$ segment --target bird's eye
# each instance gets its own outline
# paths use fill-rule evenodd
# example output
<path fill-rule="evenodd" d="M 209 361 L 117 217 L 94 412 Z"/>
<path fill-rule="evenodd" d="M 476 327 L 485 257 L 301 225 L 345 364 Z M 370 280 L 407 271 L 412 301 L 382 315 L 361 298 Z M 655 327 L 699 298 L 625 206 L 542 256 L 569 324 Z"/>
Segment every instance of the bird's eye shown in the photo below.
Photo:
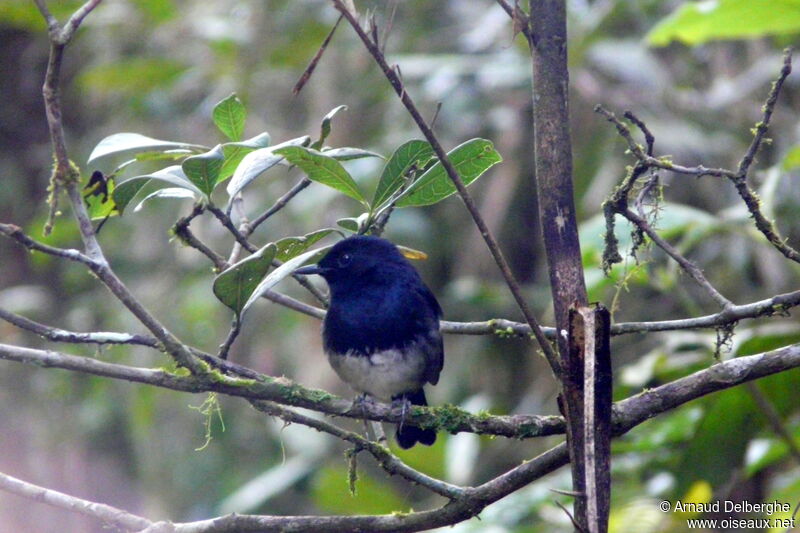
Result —
<path fill-rule="evenodd" d="M 345 267 L 349 265 L 351 261 L 352 258 L 350 254 L 344 254 L 339 257 L 338 261 L 338 265 L 341 267 Z"/>

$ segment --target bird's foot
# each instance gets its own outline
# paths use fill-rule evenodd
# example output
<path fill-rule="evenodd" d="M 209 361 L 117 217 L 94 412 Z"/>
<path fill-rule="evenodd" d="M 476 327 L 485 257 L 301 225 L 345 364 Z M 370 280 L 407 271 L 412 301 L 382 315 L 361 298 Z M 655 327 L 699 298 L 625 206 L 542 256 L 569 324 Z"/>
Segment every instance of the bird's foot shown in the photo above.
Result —
<path fill-rule="evenodd" d="M 376 405 L 374 398 L 367 393 L 359 393 L 354 399 L 352 403 L 351 410 L 360 410 L 362 415 L 365 416 L 367 411 L 368 407 Z"/>

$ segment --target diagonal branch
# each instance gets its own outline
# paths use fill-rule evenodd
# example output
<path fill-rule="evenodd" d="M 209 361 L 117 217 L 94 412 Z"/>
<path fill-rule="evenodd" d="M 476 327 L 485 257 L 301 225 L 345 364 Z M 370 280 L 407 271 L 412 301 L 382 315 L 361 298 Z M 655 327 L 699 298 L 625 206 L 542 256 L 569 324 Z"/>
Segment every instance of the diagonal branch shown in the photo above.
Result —
<path fill-rule="evenodd" d="M 395 423 L 411 423 L 423 428 L 435 428 L 452 433 L 467 432 L 521 438 L 558 434 L 563 432 L 563 420 L 557 416 L 522 415 L 494 416 L 473 415 L 454 406 L 443 406 L 431 408 L 414 407 L 409 410 L 377 402 L 368 405 L 347 400 L 321 390 L 305 388 L 286 378 L 277 378 L 260 374 L 245 368 L 249 375 L 247 379 L 229 376 L 213 370 L 202 376 L 177 374 L 161 369 L 150 369 L 105 362 L 93 358 L 70 355 L 56 351 L 27 348 L 0 343 L 0 359 L 52 368 L 58 368 L 115 379 L 151 385 L 173 390 L 193 393 L 216 392 L 247 399 L 273 401 L 286 405 L 310 409 L 330 415 Z M 203 354 L 203 358 L 225 369 L 229 368 L 238 375 L 240 367 Z"/>
<path fill-rule="evenodd" d="M 552 346 L 542 331 L 540 326 L 523 295 L 519 284 L 514 275 L 493 234 L 486 224 L 474 201 L 438 139 L 418 109 L 406 90 L 396 70 L 389 66 L 378 44 L 373 41 L 361 26 L 355 15 L 342 0 L 332 0 L 334 5 L 345 17 L 382 71 L 410 115 L 432 148 L 452 182 L 485 242 L 526 321 L 530 327 L 549 363 L 555 376 L 560 376 L 560 364 Z"/>
<path fill-rule="evenodd" d="M 188 347 L 184 344 L 168 330 L 145 308 L 116 275 L 105 260 L 96 260 L 75 250 L 62 249 L 39 243 L 22 232 L 19 227 L 8 224 L 0 224 L 0 233 L 12 238 L 27 248 L 81 263 L 88 267 L 132 314 L 148 329 L 164 348 L 178 363 L 196 374 L 204 372 L 204 368 Z M 83 206 L 81 202 L 77 205 Z"/>
<path fill-rule="evenodd" d="M 90 268 L 109 289 L 151 332 L 178 363 L 194 373 L 200 373 L 203 368 L 187 347 L 181 342 L 144 308 L 110 268 L 97 239 L 79 187 L 80 171 L 68 157 L 62 122 L 60 91 L 60 74 L 64 51 L 85 17 L 99 4 L 101 0 L 89 0 L 75 11 L 63 28 L 58 23 L 50 13 L 43 0 L 36 0 L 36 4 L 48 24 L 50 40 L 50 53 L 43 88 L 44 101 L 55 161 L 50 183 L 50 204 L 51 216 L 45 227 L 45 234 L 52 228 L 53 218 L 56 212 L 57 200 L 60 189 L 66 189 L 85 249 L 85 254 L 61 255 L 67 258 L 81 262 Z M 41 251 L 54 252 L 43 245 L 35 245 L 31 239 L 23 239 L 18 227 L 3 225 L 0 230 L 28 247 L 34 246 Z"/>
<path fill-rule="evenodd" d="M 153 523 L 147 519 L 107 505 L 86 500 L 57 491 L 32 484 L 0 472 L 0 490 L 14 494 L 25 498 L 84 515 L 100 521 L 108 526 L 128 531 L 138 531 L 150 527 Z"/>
<path fill-rule="evenodd" d="M 627 219 L 646 234 L 651 240 L 677 263 L 708 295 L 717 304 L 724 310 L 731 308 L 735 305 L 720 293 L 708 280 L 698 266 L 686 258 L 656 232 L 648 222 L 630 209 L 620 213 Z"/>
<path fill-rule="evenodd" d="M 48 326 L 0 308 L 0 318 L 18 327 L 55 342 L 63 342 L 75 344 L 130 344 L 146 346 L 153 348 L 158 348 L 159 344 L 155 338 L 147 336 L 115 332 L 74 332 Z"/>
<path fill-rule="evenodd" d="M 731 179 L 740 196 L 745 203 L 755 222 L 757 228 L 777 250 L 790 260 L 800 263 L 800 252 L 788 245 L 778 232 L 773 222 L 766 218 L 761 209 L 761 202 L 756 194 L 747 183 L 747 175 L 757 153 L 764 141 L 777 100 L 784 82 L 791 72 L 792 49 L 788 48 L 784 51 L 783 66 L 777 79 L 773 84 L 767 99 L 763 107 L 763 116 L 761 121 L 756 124 L 752 141 L 737 168 L 736 176 Z"/>
<path fill-rule="evenodd" d="M 762 120 L 758 122 L 753 130 L 753 138 L 736 170 L 717 168 L 708 168 L 702 165 L 690 167 L 673 163 L 668 157 L 654 157 L 649 149 L 647 153 L 633 138 L 629 129 L 612 113 L 599 105 L 595 107 L 595 111 L 601 114 L 608 120 L 614 124 L 620 136 L 626 141 L 631 152 L 637 159 L 637 167 L 663 169 L 685 175 L 722 177 L 731 181 L 755 222 L 756 227 L 766 238 L 768 242 L 789 260 L 800 263 L 800 252 L 788 245 L 775 226 L 774 222 L 766 218 L 761 208 L 761 202 L 757 195 L 747 183 L 748 173 L 760 148 L 764 143 L 774 109 L 785 81 L 791 72 L 792 51 L 788 47 L 784 52 L 782 68 L 778 77 L 772 86 L 763 107 Z M 652 147 L 652 135 L 632 113 L 628 112 L 624 115 L 642 129 L 648 139 L 648 145 Z"/>
<path fill-rule="evenodd" d="M 245 236 L 249 236 L 255 229 L 287 205 L 289 201 L 312 183 L 311 180 L 304 176 L 301 180 L 290 189 L 282 196 L 276 200 L 274 204 L 251 222 L 246 230 L 242 232 Z"/>
<path fill-rule="evenodd" d="M 408 466 L 384 446 L 364 438 L 353 432 L 346 431 L 324 421 L 306 416 L 272 402 L 255 401 L 250 403 L 258 410 L 267 414 L 278 417 L 287 422 L 301 424 L 331 435 L 351 443 L 355 445 L 357 450 L 365 450 L 371 454 L 381 466 L 391 475 L 397 474 L 411 482 L 422 486 L 446 498 L 453 500 L 462 497 L 466 491 L 462 488 L 428 476 Z"/>

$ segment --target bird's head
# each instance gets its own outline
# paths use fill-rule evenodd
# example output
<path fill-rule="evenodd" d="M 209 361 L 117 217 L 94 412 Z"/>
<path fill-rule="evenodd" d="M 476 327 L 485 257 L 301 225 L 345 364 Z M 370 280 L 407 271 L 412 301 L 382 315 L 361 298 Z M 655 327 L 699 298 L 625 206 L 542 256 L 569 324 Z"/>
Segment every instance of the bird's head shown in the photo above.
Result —
<path fill-rule="evenodd" d="M 380 273 L 383 268 L 390 268 L 394 265 L 407 265 L 407 261 L 395 245 L 387 240 L 372 236 L 353 236 L 338 242 L 317 264 L 303 267 L 294 272 L 301 274 L 319 274 L 328 281 L 329 285 L 370 277 Z"/>

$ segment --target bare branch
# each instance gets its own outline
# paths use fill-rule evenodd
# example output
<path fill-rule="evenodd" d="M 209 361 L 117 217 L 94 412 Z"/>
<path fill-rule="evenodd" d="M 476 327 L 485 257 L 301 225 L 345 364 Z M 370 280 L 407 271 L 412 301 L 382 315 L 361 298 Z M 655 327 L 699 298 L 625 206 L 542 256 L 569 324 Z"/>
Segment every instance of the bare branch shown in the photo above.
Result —
<path fill-rule="evenodd" d="M 138 531 L 151 526 L 152 522 L 146 519 L 107 505 L 86 500 L 60 492 L 29 483 L 0 472 L 0 490 L 8 492 L 25 498 L 84 515 L 102 522 L 108 526 L 122 529 L 126 531 Z"/>
<path fill-rule="evenodd" d="M 228 334 L 222 345 L 220 345 L 217 357 L 223 359 L 227 359 L 229 351 L 233 343 L 238 336 L 241 330 L 241 322 L 238 317 L 234 317 Z"/>
<path fill-rule="evenodd" d="M 750 356 L 739 357 L 713 365 L 707 369 L 699 371 L 656 388 L 647 390 L 639 394 L 616 403 L 614 407 L 614 435 L 621 435 L 637 425 L 659 414 L 711 393 L 722 390 L 790 369 L 800 367 L 800 344 L 796 344 Z"/>
<path fill-rule="evenodd" d="M 214 265 L 217 270 L 221 271 L 228 267 L 228 262 L 221 256 L 212 250 L 195 236 L 189 228 L 191 221 L 205 211 L 205 206 L 199 203 L 194 206 L 192 211 L 189 215 L 179 218 L 173 226 L 173 232 L 179 239 L 187 245 L 197 250 L 207 257 Z"/>
<path fill-rule="evenodd" d="M 528 17 L 525 14 L 519 7 L 518 0 L 515 0 L 515 3 L 513 7 L 505 0 L 496 0 L 497 4 L 507 13 L 514 23 L 514 27 L 523 33 L 529 43 L 533 40 Z"/>
<path fill-rule="evenodd" d="M 319 61 L 324 53 L 338 26 L 343 16 L 340 16 L 326 37 L 316 53 L 291 91 L 296 97 L 308 81 L 316 68 Z"/>
<path fill-rule="evenodd" d="M 375 458 L 382 468 L 392 475 L 396 474 L 433 492 L 452 500 L 462 497 L 465 492 L 463 488 L 433 478 L 415 470 L 404 463 L 384 446 L 366 439 L 355 433 L 343 430 L 324 421 L 306 416 L 271 402 L 256 401 L 251 403 L 256 409 L 270 415 L 278 417 L 287 422 L 298 423 L 329 434 L 354 444 L 356 448 L 366 450 Z"/>
<path fill-rule="evenodd" d="M 26 235 L 17 226 L 6 224 L 0 224 L 0 232 L 15 240 L 28 248 L 75 261 L 86 265 L 133 315 L 148 329 L 170 355 L 175 359 L 178 364 L 187 368 L 194 373 L 201 373 L 205 370 L 197 360 L 189 348 L 178 339 L 157 320 L 135 297 L 116 275 L 105 260 L 99 261 L 89 257 L 75 250 L 64 250 L 39 243 Z M 79 206 L 83 205 L 80 201 Z"/>
<path fill-rule="evenodd" d="M 404 414 L 402 409 L 380 403 L 357 405 L 323 391 L 304 388 L 285 378 L 275 378 L 252 373 L 259 378 L 243 380 L 222 375 L 207 380 L 203 377 L 178 375 L 166 371 L 133 367 L 47 350 L 40 350 L 0 344 L 0 359 L 47 367 L 58 368 L 188 392 L 218 392 L 251 400 L 266 400 L 314 410 L 331 415 L 396 423 L 404 420 L 424 428 L 435 428 L 453 433 L 464 432 L 522 438 L 564 433 L 562 417 L 527 415 L 497 416 L 475 416 L 451 406 L 429 408 L 415 407 Z M 722 362 L 615 404 L 614 433 L 618 435 L 653 416 L 708 394 L 789 369 L 800 367 L 800 344 Z"/>
<path fill-rule="evenodd" d="M 148 369 L 110 363 L 91 358 L 65 354 L 57 351 L 32 349 L 0 343 L 0 358 L 43 367 L 63 369 L 128 381 L 148 384 L 173 390 L 196 393 L 212 391 L 252 400 L 268 400 L 291 406 L 307 408 L 331 415 L 396 423 L 405 422 L 425 428 L 435 428 L 453 433 L 465 432 L 522 438 L 558 434 L 564 431 L 562 417 L 530 415 L 491 416 L 473 415 L 454 406 L 445 406 L 430 408 L 414 407 L 409 410 L 377 402 L 369 404 L 355 404 L 324 391 L 305 388 L 286 378 L 276 378 L 251 372 L 249 379 L 241 379 L 217 373 L 185 376 L 158 369 Z M 239 374 L 237 365 L 226 363 Z M 221 366 L 227 362 L 215 359 Z"/>
<path fill-rule="evenodd" d="M 308 187 L 312 182 L 308 177 L 304 177 L 281 197 L 269 208 L 263 213 L 254 219 L 250 226 L 250 230 L 244 233 L 248 236 L 259 226 L 276 213 L 285 207 L 291 199 L 304 189 Z"/>
<path fill-rule="evenodd" d="M 653 242 L 679 264 L 679 265 L 700 287 L 704 289 L 708 296 L 724 309 L 728 309 L 734 306 L 732 302 L 723 296 L 707 279 L 700 268 L 691 261 L 686 258 L 656 232 L 646 220 L 628 208 L 621 214 L 647 235 Z"/>
<path fill-rule="evenodd" d="M 726 178 L 732 182 L 754 220 L 757 229 L 765 236 L 769 243 L 788 259 L 800 263 L 800 252 L 787 244 L 776 228 L 774 223 L 766 218 L 762 212 L 760 199 L 747 183 L 747 175 L 758 151 L 764 141 L 775 106 L 784 82 L 791 72 L 792 50 L 787 48 L 784 52 L 783 66 L 778 77 L 772 86 L 763 108 L 763 117 L 753 130 L 754 136 L 739 164 L 736 171 L 719 168 L 708 168 L 701 165 L 690 167 L 675 164 L 667 158 L 657 158 L 652 156 L 653 136 L 640 120 L 628 111 L 624 116 L 640 127 L 645 135 L 648 145 L 647 154 L 634 140 L 629 129 L 612 113 L 598 105 L 594 109 L 615 125 L 618 132 L 626 141 L 630 150 L 638 160 L 637 167 L 666 169 L 673 172 L 701 177 L 706 175 Z M 616 211 L 624 214 L 623 210 Z"/>
<path fill-rule="evenodd" d="M 130 344 L 146 346 L 153 348 L 159 348 L 159 342 L 153 337 L 114 332 L 75 332 L 47 326 L 24 317 L 0 308 L 0 318 L 18 327 L 55 342 L 63 342 L 75 344 L 87 343 L 92 344 Z"/>
<path fill-rule="evenodd" d="M 239 244 L 251 254 L 256 252 L 258 248 L 250 243 L 247 239 L 236 227 L 226 213 L 217 207 L 210 203 L 207 203 L 206 207 L 234 237 Z"/>
<path fill-rule="evenodd" d="M 0 223 L 0 233 L 1 233 L 14 240 L 31 250 L 78 262 L 90 267 L 94 264 L 93 260 L 79 251 L 74 249 L 64 249 L 55 247 L 36 241 L 24 233 L 21 228 L 15 225 Z"/>
<path fill-rule="evenodd" d="M 60 43 L 65 45 L 69 43 L 74 35 L 74 34 L 84 19 L 92 10 L 100 4 L 102 0 L 87 0 L 79 9 L 75 11 L 65 24 L 59 37 Z"/>
<path fill-rule="evenodd" d="M 784 51 L 783 62 L 783 66 L 777 79 L 773 84 L 763 108 L 763 119 L 756 125 L 753 138 L 746 152 L 738 166 L 737 174 L 740 179 L 745 179 L 759 149 L 764 141 L 777 100 L 784 82 L 791 72 L 792 68 L 792 49 L 787 47 Z"/>

